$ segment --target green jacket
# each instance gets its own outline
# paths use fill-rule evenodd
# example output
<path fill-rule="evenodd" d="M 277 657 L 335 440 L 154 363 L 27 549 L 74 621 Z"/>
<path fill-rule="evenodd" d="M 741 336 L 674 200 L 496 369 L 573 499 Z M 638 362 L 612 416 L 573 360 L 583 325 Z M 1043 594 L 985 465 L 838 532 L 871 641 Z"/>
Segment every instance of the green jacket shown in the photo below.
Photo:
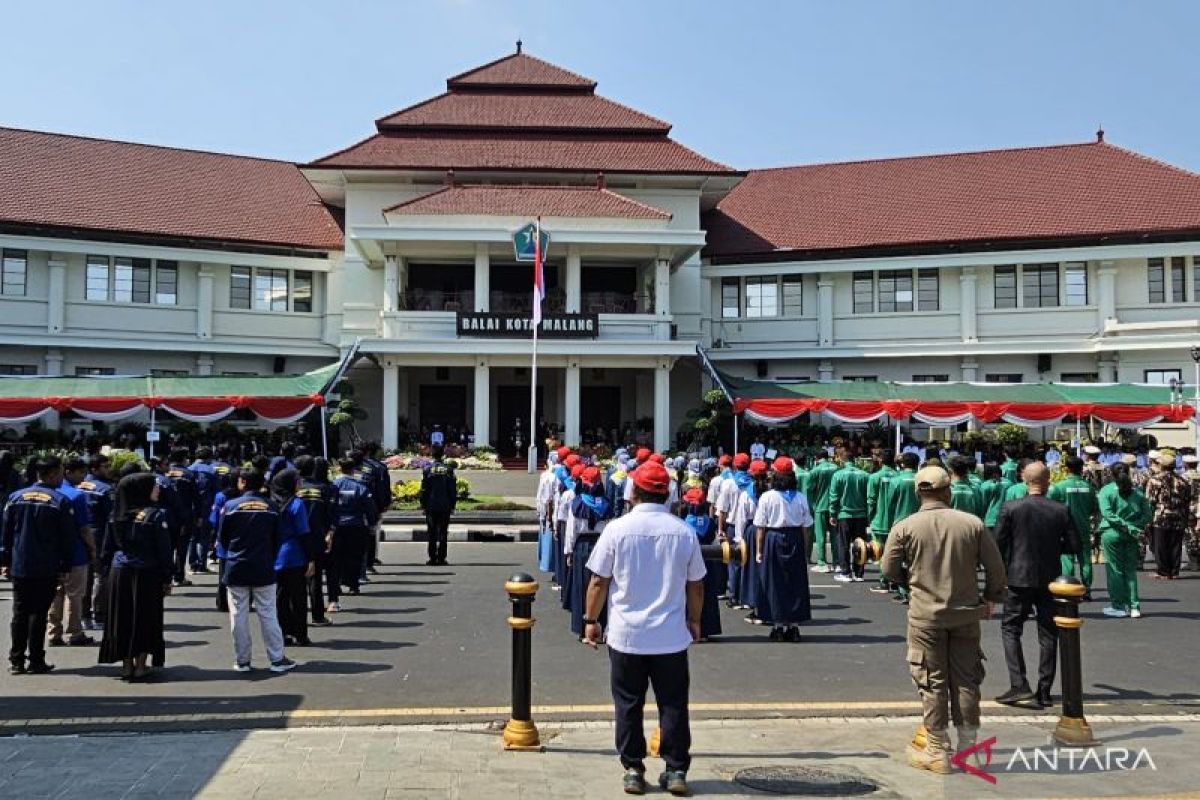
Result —
<path fill-rule="evenodd" d="M 1003 477 L 1013 483 L 1018 483 L 1018 462 L 1008 458 L 1000 465 L 1001 472 Z"/>
<path fill-rule="evenodd" d="M 951 508 L 972 514 L 982 520 L 985 513 L 981 493 L 973 486 L 969 480 L 954 480 L 951 484 L 951 499 L 950 504 Z"/>
<path fill-rule="evenodd" d="M 914 483 L 916 474 L 914 470 L 905 469 L 897 472 L 887 484 L 886 499 L 890 523 L 892 527 L 920 509 L 920 499 L 916 492 Z"/>
<path fill-rule="evenodd" d="M 829 490 L 829 515 L 840 519 L 868 519 L 867 486 L 870 475 L 849 460 L 845 466 L 834 473 Z"/>
<path fill-rule="evenodd" d="M 1104 486 L 1097 495 L 1100 517 L 1098 529 L 1101 534 L 1112 531 L 1124 537 L 1136 540 L 1150 521 L 1152 514 L 1148 503 L 1143 493 L 1135 487 L 1127 497 L 1122 497 L 1116 483 L 1111 483 Z"/>
<path fill-rule="evenodd" d="M 1099 515 L 1099 507 L 1095 491 L 1090 482 L 1083 478 L 1069 474 L 1068 477 L 1050 487 L 1047 494 L 1048 498 L 1065 504 L 1078 534 L 1082 546 L 1088 549 L 1091 545 L 1094 521 Z"/>
<path fill-rule="evenodd" d="M 1016 482 L 1009 486 L 1005 491 L 1003 501 L 1006 502 L 1023 498 L 1028 495 L 1028 488 L 1024 482 Z"/>
<path fill-rule="evenodd" d="M 1010 485 L 1004 478 L 984 481 L 980 486 L 981 500 L 985 510 L 984 519 L 985 526 L 993 528 L 997 525 L 1000 509 L 1005 499 L 1005 494 Z"/>
<path fill-rule="evenodd" d="M 797 487 L 800 492 L 805 495 L 806 499 L 810 499 L 809 495 L 810 487 L 810 474 L 809 470 L 796 466 L 795 473 L 797 480 Z"/>
<path fill-rule="evenodd" d="M 887 533 L 891 528 L 886 501 L 886 489 L 887 485 L 896 473 L 895 469 L 889 465 L 883 465 L 880 469 L 869 475 L 867 486 L 867 500 L 870 530 L 879 533 Z"/>
<path fill-rule="evenodd" d="M 829 511 L 829 490 L 833 475 L 838 470 L 837 466 L 830 461 L 826 460 L 817 463 L 809 472 L 809 491 L 807 498 L 813 511 L 825 514 Z"/>

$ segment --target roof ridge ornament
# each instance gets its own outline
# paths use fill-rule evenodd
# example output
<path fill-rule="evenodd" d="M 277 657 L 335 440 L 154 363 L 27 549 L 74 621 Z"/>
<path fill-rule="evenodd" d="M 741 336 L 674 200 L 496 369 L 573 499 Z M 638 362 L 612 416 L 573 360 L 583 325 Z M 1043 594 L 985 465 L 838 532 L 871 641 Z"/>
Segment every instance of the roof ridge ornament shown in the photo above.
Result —
<path fill-rule="evenodd" d="M 521 39 L 516 39 L 516 54 L 518 55 L 522 54 L 523 43 Z"/>
<path fill-rule="evenodd" d="M 1096 132 L 1096 143 L 1104 143 L 1105 139 L 1105 132 L 1101 124 Z"/>

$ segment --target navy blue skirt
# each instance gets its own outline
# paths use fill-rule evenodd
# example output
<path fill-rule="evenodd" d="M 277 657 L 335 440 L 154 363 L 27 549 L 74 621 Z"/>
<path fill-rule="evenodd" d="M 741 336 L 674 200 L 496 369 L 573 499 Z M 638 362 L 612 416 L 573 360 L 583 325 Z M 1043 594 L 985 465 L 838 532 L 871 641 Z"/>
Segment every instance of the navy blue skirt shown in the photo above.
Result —
<path fill-rule="evenodd" d="M 758 609 L 761 592 L 760 566 L 756 562 L 756 545 L 757 529 L 753 525 L 747 525 L 744 535 L 748 556 L 747 561 L 740 571 L 738 598 L 739 604 L 748 606 L 752 609 Z M 759 618 L 766 619 L 762 614 L 758 613 Z"/>
<path fill-rule="evenodd" d="M 759 618 L 778 626 L 796 625 L 811 619 L 811 608 L 807 559 L 804 550 L 804 539 L 800 528 L 768 529 L 764 542 L 763 561 L 759 568 L 761 579 L 758 607 Z"/>
<path fill-rule="evenodd" d="M 583 636 L 583 619 L 586 609 L 587 589 L 593 575 L 585 566 L 600 535 L 586 533 L 580 535 L 574 545 L 568 583 L 570 587 L 571 630 L 577 636 Z M 599 619 L 601 625 L 606 626 L 606 606 L 601 612 Z"/>
<path fill-rule="evenodd" d="M 554 526 L 554 534 L 552 539 L 554 583 L 561 588 L 565 580 L 565 557 L 562 550 L 563 544 L 563 537 L 565 530 L 565 521 L 555 521 Z"/>

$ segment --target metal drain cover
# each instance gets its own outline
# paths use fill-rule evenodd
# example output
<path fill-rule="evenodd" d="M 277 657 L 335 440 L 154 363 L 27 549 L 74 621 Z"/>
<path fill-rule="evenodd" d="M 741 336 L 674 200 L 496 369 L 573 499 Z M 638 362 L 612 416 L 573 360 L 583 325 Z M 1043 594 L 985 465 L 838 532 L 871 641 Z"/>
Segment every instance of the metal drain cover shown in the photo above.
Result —
<path fill-rule="evenodd" d="M 734 776 L 734 781 L 746 787 L 775 794 L 826 797 L 859 796 L 868 795 L 879 790 L 878 785 L 860 775 L 799 766 L 762 766 L 740 770 Z"/>

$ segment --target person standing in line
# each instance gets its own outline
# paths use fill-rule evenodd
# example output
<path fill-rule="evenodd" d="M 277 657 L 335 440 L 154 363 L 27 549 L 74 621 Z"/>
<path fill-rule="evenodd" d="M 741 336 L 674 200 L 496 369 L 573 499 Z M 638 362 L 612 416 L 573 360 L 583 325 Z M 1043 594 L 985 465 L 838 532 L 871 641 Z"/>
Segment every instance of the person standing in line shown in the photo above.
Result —
<path fill-rule="evenodd" d="M 364 557 L 364 571 L 362 578 L 367 579 L 366 572 L 376 573 L 378 566 L 382 563 L 378 556 L 378 546 L 381 537 L 383 516 L 390 507 L 392 499 L 392 486 L 389 469 L 378 457 L 381 448 L 377 442 L 368 442 L 363 445 L 361 456 L 363 479 L 371 493 L 376 505 L 377 513 L 377 520 L 371 531 L 367 541 L 367 550 Z"/>
<path fill-rule="evenodd" d="M 888 482 L 885 499 L 888 509 L 890 523 L 894 529 L 897 524 L 920 509 L 921 498 L 915 487 L 915 482 L 919 457 L 916 452 L 906 451 L 900 457 L 901 470 Z M 888 578 L 890 585 L 894 588 L 893 600 L 906 605 L 909 601 L 909 589 L 904 583 L 895 581 L 881 570 L 881 574 Z"/>
<path fill-rule="evenodd" d="M 7 498 L 0 530 L 0 574 L 12 581 L 11 643 L 9 657 L 11 675 L 44 674 L 54 669 L 54 665 L 47 663 L 45 649 L 48 613 L 61 577 L 69 572 L 74 556 L 78 533 L 74 504 L 58 490 L 62 482 L 62 461 L 54 455 L 31 462 L 36 479 L 30 487 L 16 491 Z"/>
<path fill-rule="evenodd" d="M 339 462 L 340 475 L 332 482 L 336 499 L 333 525 L 334 529 L 332 549 L 332 557 L 338 573 L 340 586 L 346 587 L 351 595 L 360 595 L 360 581 L 363 556 L 368 538 L 376 520 L 376 506 L 368 487 L 354 477 L 359 467 L 358 459 L 353 452 L 348 452 Z M 340 603 L 332 599 L 326 611 L 335 612 L 340 611 Z"/>
<path fill-rule="evenodd" d="M 605 632 L 597 618 L 607 602 L 609 623 L 607 639 L 616 722 L 616 747 L 625 775 L 622 783 L 626 794 L 645 794 L 645 760 L 647 748 L 643 728 L 643 714 L 647 689 L 652 685 L 659 711 L 660 752 L 667 765 L 658 784 L 676 797 L 691 793 L 685 779 L 691 762 L 691 739 L 688 710 L 689 676 L 687 648 L 699 639 L 705 569 L 697 537 L 683 521 L 666 511 L 670 478 L 662 465 L 648 461 L 634 472 L 633 506 L 629 513 L 609 524 L 599 538 L 586 566 L 594 574 L 588 588 L 584 634 L 586 643 L 597 649 Z"/>
<path fill-rule="evenodd" d="M 208 555 L 212 548 L 213 531 L 208 523 L 208 511 L 214 502 L 216 494 L 219 489 L 219 481 L 213 461 L 213 453 L 210 447 L 201 447 L 196 450 L 195 459 L 189 468 L 194 480 L 197 495 L 196 504 L 200 511 L 197 515 L 196 528 L 189 544 L 188 559 L 192 574 L 209 573 L 208 562 Z"/>
<path fill-rule="evenodd" d="M 829 535 L 830 529 L 829 525 L 830 489 L 833 476 L 838 470 L 838 466 L 831 462 L 826 451 L 819 448 L 815 454 L 816 463 L 809 473 L 809 492 L 807 497 L 814 517 L 814 536 L 815 564 L 811 570 L 816 573 L 827 573 L 836 571 L 827 560 L 826 541 L 830 540 L 830 559 L 834 562 L 838 562 L 837 545 L 836 540 Z"/>
<path fill-rule="evenodd" d="M 1191 483 L 1175 471 L 1175 457 L 1173 453 L 1165 452 L 1159 454 L 1158 471 L 1147 482 L 1145 492 L 1147 501 L 1153 511 L 1150 529 L 1156 566 L 1155 580 L 1175 580 L 1179 576 L 1184 540 L 1191 521 L 1192 487 Z"/>
<path fill-rule="evenodd" d="M 20 474 L 15 467 L 16 459 L 12 452 L 7 450 L 0 450 L 0 497 L 8 498 L 14 492 L 23 487 L 23 482 Z"/>
<path fill-rule="evenodd" d="M 570 608 L 570 626 L 573 633 L 582 640 L 587 588 L 591 577 L 586 565 L 595 544 L 605 528 L 612 520 L 612 507 L 604 490 L 603 479 L 597 467 L 586 467 L 580 475 L 578 492 L 572 502 L 566 532 L 565 549 L 569 550 L 568 563 L 568 583 L 564 590 L 567 594 Z M 599 618 L 602 626 L 606 618 L 602 610 Z"/>
<path fill-rule="evenodd" d="M 1081 475 L 1090 483 L 1096 493 L 1108 482 L 1106 468 L 1100 461 L 1101 449 L 1094 445 L 1088 445 L 1083 448 L 1085 461 Z"/>
<path fill-rule="evenodd" d="M 798 491 L 793 462 L 789 457 L 780 456 L 773 462 L 772 488 L 761 496 L 753 516 L 756 540 L 755 559 L 761 572 L 761 582 L 758 616 L 772 625 L 770 640 L 796 642 L 801 640 L 799 625 L 812 619 L 806 544 L 813 520 L 806 497 Z"/>
<path fill-rule="evenodd" d="M 107 601 L 107 581 L 109 565 L 103 555 L 105 541 L 110 531 L 113 506 L 113 492 L 110 456 L 98 454 L 90 458 L 88 472 L 77 487 L 87 498 L 89 519 L 93 522 L 93 535 L 98 557 L 89 567 L 83 600 L 83 627 L 88 630 L 103 630 Z"/>
<path fill-rule="evenodd" d="M 555 549 L 556 555 L 554 584 L 560 592 L 560 602 L 565 609 L 569 598 L 567 585 L 568 575 L 567 553 L 565 549 L 566 529 L 570 520 L 570 509 L 576 493 L 577 482 L 584 468 L 578 457 L 573 454 L 566 461 L 566 475 L 561 481 L 555 507 Z"/>
<path fill-rule="evenodd" d="M 237 495 L 237 481 L 240 473 L 237 469 L 218 473 L 218 490 L 208 514 L 209 529 L 214 532 L 213 553 L 216 560 L 218 578 L 215 602 L 217 610 L 223 612 L 229 612 L 228 595 L 222 578 L 226 562 L 224 549 L 215 535 L 221 512 L 226 502 Z M 167 515 L 170 527 L 170 512 L 163 500 L 166 490 L 159 480 L 159 495 L 158 504 Z"/>
<path fill-rule="evenodd" d="M 1123 462 L 1110 466 L 1112 481 L 1104 486 L 1097 497 L 1100 513 L 1099 533 L 1106 571 L 1106 581 L 1111 603 L 1101 611 L 1111 617 L 1142 617 L 1137 584 L 1140 543 L 1144 531 L 1152 518 L 1152 511 L 1143 493 L 1133 485 L 1129 466 Z"/>
<path fill-rule="evenodd" d="M 553 568 L 553 549 L 552 510 L 557 480 L 555 472 L 558 462 L 557 452 L 551 451 L 547 454 L 545 470 L 540 474 L 535 494 L 535 503 L 539 519 L 538 556 L 539 569 L 543 572 L 551 572 Z"/>
<path fill-rule="evenodd" d="M 722 633 L 719 603 L 719 596 L 727 585 L 727 576 L 716 568 L 720 562 L 706 561 L 706 573 L 704 581 L 704 601 L 701 616 L 701 634 L 699 642 L 704 643 Z M 686 491 L 682 499 L 683 508 L 680 515 L 695 533 L 699 542 L 703 546 L 716 543 L 716 521 L 713 517 L 707 501 L 707 487 L 695 486 Z"/>
<path fill-rule="evenodd" d="M 1047 495 L 1049 499 L 1065 504 L 1079 539 L 1079 551 L 1077 555 L 1067 554 L 1062 555 L 1061 571 L 1063 575 L 1074 576 L 1078 565 L 1079 575 L 1086 589 L 1084 600 L 1090 601 L 1093 577 L 1092 558 L 1092 543 L 1096 521 L 1099 515 L 1099 508 L 1095 491 L 1091 483 L 1083 476 L 1084 462 L 1076 456 L 1068 456 L 1066 460 L 1067 477 L 1051 486 Z"/>
<path fill-rule="evenodd" d="M 717 505 L 718 533 L 722 539 L 732 541 L 736 539 L 731 517 L 737 504 L 739 497 L 750 483 L 750 478 L 746 473 L 751 461 L 747 453 L 737 453 L 730 462 L 732 468 L 722 480 L 720 491 L 716 501 Z M 729 564 L 727 591 L 727 607 L 734 608 L 741 605 L 740 592 L 743 568 L 739 560 L 735 559 Z"/>
<path fill-rule="evenodd" d="M 301 479 L 296 495 L 303 504 L 308 517 L 315 570 L 307 579 L 311 619 L 308 624 L 317 628 L 332 625 L 326 614 L 326 586 L 330 602 L 336 602 L 339 595 L 338 576 L 330 554 L 333 533 L 332 524 L 334 517 L 334 493 L 328 479 L 328 462 L 322 457 L 303 456 L 296 459 L 296 467 Z"/>
<path fill-rule="evenodd" d="M 1190 515 L 1190 524 L 1186 542 L 1186 547 L 1192 571 L 1200 570 L 1200 470 L 1196 469 L 1199 460 L 1197 455 L 1189 454 L 1182 457 L 1184 471 L 1183 476 L 1189 483 L 1191 487 L 1192 505 Z"/>
<path fill-rule="evenodd" d="M 159 668 L 165 665 L 165 644 L 163 631 L 164 599 L 171 591 L 171 577 L 174 565 L 170 531 L 166 512 L 155 505 L 161 491 L 153 473 L 138 473 L 122 478 L 117 488 L 117 499 L 111 534 L 105 542 L 114 551 L 105 555 L 111 564 L 108 610 L 98 661 L 102 664 L 123 661 L 121 676 L 124 680 L 141 681 L 151 674 L 146 661 Z"/>
<path fill-rule="evenodd" d="M 865 579 L 851 568 L 851 545 L 857 539 L 865 539 L 867 535 L 868 516 L 867 491 L 869 475 L 858 466 L 848 452 L 841 450 L 837 458 L 843 465 L 832 477 L 828 493 L 828 514 L 830 527 L 837 531 L 837 571 L 833 579 L 838 582 L 861 582 Z"/>
<path fill-rule="evenodd" d="M 195 478 L 188 466 L 189 452 L 183 448 L 176 448 L 170 452 L 164 478 L 170 484 L 171 492 L 163 494 L 162 503 L 173 505 L 171 519 L 175 557 L 173 585 L 177 587 L 191 586 L 192 582 L 186 578 L 186 568 L 190 544 L 199 527 L 199 518 L 203 512 Z"/>
<path fill-rule="evenodd" d="M 738 489 L 732 501 L 732 509 L 728 516 L 731 540 L 740 550 L 745 549 L 747 560 L 742 566 L 740 557 L 733 560 L 733 564 L 741 566 L 738 571 L 738 584 L 733 588 L 735 600 L 733 607 L 751 611 L 743 620 L 751 624 L 763 624 L 758 614 L 758 563 L 750 557 L 751 542 L 755 537 L 753 521 L 758 500 L 769 488 L 766 463 L 762 461 L 752 461 L 746 471 L 735 474 L 734 483 Z"/>
<path fill-rule="evenodd" d="M 441 447 L 433 447 L 433 463 L 426 467 L 423 472 L 420 493 L 420 505 L 426 516 L 428 535 L 428 566 L 448 566 L 447 557 L 448 530 L 451 516 L 456 506 L 457 496 L 456 481 L 453 469 L 443 461 L 444 454 Z"/>
<path fill-rule="evenodd" d="M 300 487 L 299 475 L 296 469 L 286 469 L 273 476 L 271 483 L 271 496 L 280 513 L 280 528 L 274 561 L 277 589 L 277 617 L 286 645 L 311 646 L 307 629 L 308 579 L 316 575 L 315 556 L 315 538 L 310 527 L 306 506 L 297 495 Z"/>
<path fill-rule="evenodd" d="M 980 722 L 980 689 L 985 673 L 982 655 L 980 621 L 991 617 L 993 605 L 1004 598 L 1005 573 L 999 549 L 978 518 L 950 507 L 950 477 L 941 467 L 928 467 L 915 474 L 912 483 L 921 505 L 916 513 L 910 514 L 892 527 L 881 562 L 881 569 L 893 583 L 907 585 L 912 593 L 907 616 L 907 663 L 922 701 L 923 725 L 927 733 L 925 749 L 909 748 L 909 765 L 941 774 L 951 773 L 949 725 L 952 720 L 957 729 L 959 752 L 976 744 Z M 984 587 L 981 595 L 976 572 L 981 565 L 984 570 Z"/>
<path fill-rule="evenodd" d="M 75 487 L 85 478 L 87 465 L 82 458 L 67 459 L 63 466 L 63 479 L 57 490 L 72 502 L 77 530 L 70 569 L 60 584 L 49 611 L 49 646 L 85 646 L 94 644 L 95 640 L 86 634 L 83 628 L 83 616 L 84 598 L 87 593 L 87 576 L 92 564 L 99 563 L 98 550 L 89 512 L 87 495 Z"/>
<path fill-rule="evenodd" d="M 878 553 L 882 553 L 886 545 L 886 539 L 891 526 L 886 499 L 887 485 L 896 473 L 893 465 L 895 461 L 894 451 L 888 448 L 875 450 L 874 457 L 876 468 L 869 476 L 867 487 L 868 529 Z M 891 589 L 886 578 L 881 573 L 878 584 L 871 586 L 869 591 L 877 593 L 890 593 Z M 805 491 L 803 484 L 800 491 Z"/>
<path fill-rule="evenodd" d="M 238 477 L 238 490 L 242 494 L 225 503 L 218 520 L 218 539 L 226 554 L 226 566 L 221 579 L 227 588 L 235 659 L 234 670 L 240 673 L 252 672 L 252 644 L 248 620 L 250 605 L 253 601 L 260 622 L 261 634 L 272 672 L 284 673 L 298 665 L 286 656 L 284 639 L 276 614 L 276 576 L 274 568 L 276 548 L 283 526 L 279 509 L 270 499 L 261 495 L 266 483 L 261 472 L 244 471 Z"/>
<path fill-rule="evenodd" d="M 1010 688 L 995 700 L 1008 705 L 1034 699 L 1043 709 L 1052 705 L 1051 692 L 1057 668 L 1057 627 L 1054 621 L 1054 602 L 1048 587 L 1059 575 L 1063 555 L 1076 555 L 1080 552 L 1079 535 L 1065 506 L 1046 497 L 1049 486 L 1049 470 L 1043 463 L 1034 461 L 1025 466 L 1022 476 L 1028 490 L 1028 496 L 1007 503 L 1002 507 L 996 530 L 996 543 L 1004 559 L 1008 585 L 1003 612 L 1002 632 Z M 1036 694 L 1029 686 L 1021 641 L 1024 624 L 1032 612 L 1036 614 L 1040 655 Z"/>
<path fill-rule="evenodd" d="M 975 468 L 975 464 L 972 458 L 964 456 L 957 456 L 950 459 L 950 471 L 952 475 L 951 494 L 951 507 L 974 515 L 982 519 L 985 515 L 980 492 L 972 483 L 970 478 Z"/>
<path fill-rule="evenodd" d="M 983 468 L 983 480 L 979 488 L 981 505 L 984 510 L 983 521 L 988 531 L 994 535 L 994 529 L 998 521 L 1000 510 L 1003 505 L 1006 492 L 1009 485 L 1003 475 L 998 464 L 994 462 L 986 462 Z"/>

